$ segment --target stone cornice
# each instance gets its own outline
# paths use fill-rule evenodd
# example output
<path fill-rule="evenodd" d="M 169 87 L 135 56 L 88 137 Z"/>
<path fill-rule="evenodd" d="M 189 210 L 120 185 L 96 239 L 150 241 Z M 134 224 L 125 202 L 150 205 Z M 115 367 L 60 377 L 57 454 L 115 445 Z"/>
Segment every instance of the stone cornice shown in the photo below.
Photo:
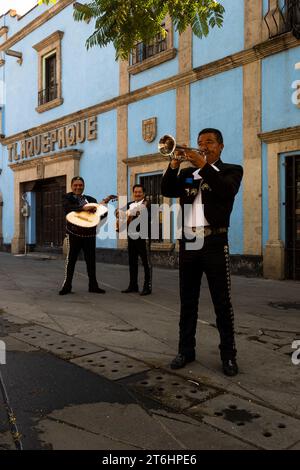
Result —
<path fill-rule="evenodd" d="M 148 164 L 167 161 L 166 157 L 164 157 L 160 154 L 158 153 L 154 153 L 156 154 L 149 154 L 141 156 L 131 157 L 127 159 L 123 159 L 122 161 L 130 167 L 135 167 L 133 166 Z"/>
<path fill-rule="evenodd" d="M 134 91 L 124 94 L 103 102 L 70 114 L 34 128 L 9 136 L 4 139 L 0 139 L 0 143 L 5 145 L 45 132 L 47 132 L 73 122 L 77 120 L 108 112 L 119 107 L 183 86 L 242 66 L 280 52 L 284 50 L 299 46 L 300 42 L 290 33 L 286 33 L 275 38 L 264 42 L 253 47 L 191 70 L 154 83 Z"/>
<path fill-rule="evenodd" d="M 300 126 L 294 126 L 296 127 L 291 127 L 283 129 L 273 130 L 275 131 L 266 132 L 258 134 L 258 136 L 261 140 L 262 142 L 269 143 L 274 143 L 283 142 L 296 139 L 300 139 Z"/>
<path fill-rule="evenodd" d="M 74 0 L 60 0 L 59 2 L 36 18 L 30 22 L 16 33 L 0 45 L 0 51 L 3 51 L 9 49 L 14 45 L 24 38 L 29 34 L 44 24 L 55 16 L 59 13 L 65 8 L 74 2 Z"/>
<path fill-rule="evenodd" d="M 134 75 L 165 62 L 169 60 L 171 60 L 176 57 L 177 51 L 175 48 L 171 48 L 173 49 L 168 49 L 153 56 L 141 62 L 134 65 L 129 66 L 128 69 L 128 73 L 132 75 Z"/>
<path fill-rule="evenodd" d="M 4 26 L 0 27 L 0 37 L 1 37 L 6 34 L 7 34 L 9 29 L 7 26 Z"/>
<path fill-rule="evenodd" d="M 14 171 L 22 171 L 29 168 L 33 168 L 40 164 L 44 166 L 48 164 L 56 163 L 60 161 L 72 160 L 76 159 L 80 159 L 83 152 L 82 150 L 74 149 L 70 150 L 67 150 L 59 152 L 56 152 L 50 155 L 38 157 L 28 160 L 24 160 L 17 163 L 13 163 L 8 166 Z"/>
<path fill-rule="evenodd" d="M 35 108 L 38 113 L 42 113 L 49 110 L 61 105 L 62 105 L 64 100 L 61 98 L 57 98 L 53 100 L 46 103 Z"/>
<path fill-rule="evenodd" d="M 38 43 L 32 46 L 35 50 L 39 52 L 41 51 L 50 45 L 61 40 L 64 34 L 64 32 L 58 30 L 49 36 Z"/>

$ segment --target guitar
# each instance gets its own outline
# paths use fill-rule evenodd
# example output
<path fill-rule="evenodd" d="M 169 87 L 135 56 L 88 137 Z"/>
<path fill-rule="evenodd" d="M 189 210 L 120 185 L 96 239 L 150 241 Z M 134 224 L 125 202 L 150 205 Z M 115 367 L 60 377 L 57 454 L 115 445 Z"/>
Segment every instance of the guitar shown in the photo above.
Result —
<path fill-rule="evenodd" d="M 100 204 L 94 203 L 89 203 L 84 206 L 87 210 L 77 211 L 73 211 L 67 214 L 66 217 L 67 222 L 71 223 L 77 227 L 81 227 L 85 229 L 96 227 L 99 223 L 101 219 L 108 213 L 108 208 L 103 204 L 107 204 L 110 201 L 114 201 L 118 199 L 118 196 L 114 195 L 111 195 L 103 199 L 103 200 Z"/>

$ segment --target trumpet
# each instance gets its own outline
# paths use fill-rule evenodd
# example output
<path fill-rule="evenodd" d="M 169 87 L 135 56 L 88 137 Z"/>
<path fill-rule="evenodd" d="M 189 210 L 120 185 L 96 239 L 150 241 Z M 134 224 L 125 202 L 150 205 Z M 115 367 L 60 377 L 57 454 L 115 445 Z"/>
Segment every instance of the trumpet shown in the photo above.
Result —
<path fill-rule="evenodd" d="M 197 148 L 188 147 L 181 145 L 177 144 L 175 138 L 170 135 L 165 135 L 160 138 L 158 145 L 158 149 L 161 155 L 168 157 L 171 159 L 175 159 L 180 161 L 184 161 L 188 160 L 187 156 L 185 152 L 188 151 L 195 151 L 201 154 L 205 157 L 205 153 Z M 178 150 L 182 155 L 177 156 L 173 153 Z"/>

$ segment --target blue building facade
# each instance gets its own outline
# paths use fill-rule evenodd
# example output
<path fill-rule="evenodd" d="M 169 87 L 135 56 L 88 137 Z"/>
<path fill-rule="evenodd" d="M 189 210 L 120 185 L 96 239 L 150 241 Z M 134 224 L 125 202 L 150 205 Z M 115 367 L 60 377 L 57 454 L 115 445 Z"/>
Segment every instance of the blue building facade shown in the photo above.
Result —
<path fill-rule="evenodd" d="M 2 249 L 16 253 L 23 252 L 25 243 L 32 249 L 56 249 L 62 245 L 64 221 L 60 202 L 62 193 L 70 190 L 71 177 L 79 173 L 86 180 L 86 192 L 98 198 L 114 193 L 130 198 L 131 186 L 142 181 L 154 203 L 173 203 L 160 195 L 160 179 L 169 162 L 158 153 L 157 146 L 160 136 L 171 133 L 179 143 L 196 146 L 198 131 L 204 127 L 218 127 L 224 135 L 225 148 L 222 157 L 224 161 L 243 165 L 245 172 L 242 186 L 236 200 L 231 220 L 230 239 L 233 267 L 244 272 L 263 273 L 266 277 L 300 279 L 300 112 L 297 88 L 300 83 L 300 42 L 291 31 L 297 14 L 293 0 L 222 0 L 226 11 L 223 28 L 213 30 L 208 37 L 200 40 L 189 30 L 180 36 L 174 31 L 170 19 L 165 18 L 166 39 L 159 38 L 151 47 L 138 43 L 129 61 L 116 61 L 113 47 L 85 49 L 85 41 L 94 29 L 92 24 L 73 22 L 73 0 L 60 0 L 53 6 L 37 6 L 20 18 L 10 11 L 0 18 L 1 141 L 0 208 L 0 241 Z M 113 227 L 105 227 L 97 239 L 99 259 L 121 261 L 127 242 L 117 238 Z M 177 246 L 173 229 L 167 238 L 160 236 L 152 243 L 153 257 L 158 264 L 176 264 Z M 24 217 L 24 207 L 26 200 L 31 212 Z"/>

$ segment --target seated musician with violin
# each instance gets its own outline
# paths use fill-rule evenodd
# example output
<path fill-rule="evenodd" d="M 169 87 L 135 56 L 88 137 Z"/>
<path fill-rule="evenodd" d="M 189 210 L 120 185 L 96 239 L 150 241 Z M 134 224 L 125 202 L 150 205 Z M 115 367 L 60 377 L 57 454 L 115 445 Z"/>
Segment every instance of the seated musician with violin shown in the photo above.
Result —
<path fill-rule="evenodd" d="M 83 250 L 85 260 L 89 279 L 89 292 L 105 294 L 105 290 L 99 287 L 96 277 L 96 225 L 89 227 L 83 227 L 71 222 L 67 218 L 66 229 L 66 238 L 67 252 L 65 270 L 65 276 L 61 290 L 59 291 L 59 295 L 65 295 L 70 293 L 72 289 L 72 281 L 76 262 L 80 251 Z M 66 216 L 71 213 L 86 214 L 88 219 L 88 215 L 97 212 L 97 206 L 89 203 L 97 203 L 96 199 L 90 196 L 83 194 L 84 188 L 84 181 L 82 177 L 76 175 L 71 182 L 71 187 L 72 191 L 66 194 L 63 198 L 63 205 Z M 98 204 L 105 204 L 108 200 L 103 200 Z"/>

